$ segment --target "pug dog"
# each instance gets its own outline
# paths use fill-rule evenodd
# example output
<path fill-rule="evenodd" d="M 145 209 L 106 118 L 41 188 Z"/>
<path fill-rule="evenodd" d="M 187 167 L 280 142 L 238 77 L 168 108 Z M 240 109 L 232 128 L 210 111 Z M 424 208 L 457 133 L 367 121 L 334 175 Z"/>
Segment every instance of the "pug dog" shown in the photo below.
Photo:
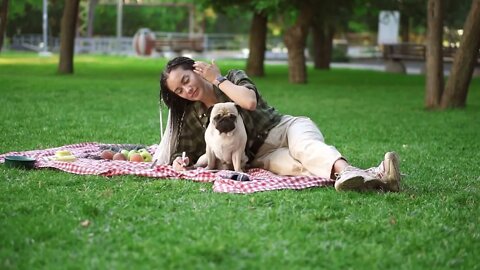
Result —
<path fill-rule="evenodd" d="M 210 122 L 205 132 L 206 152 L 204 156 L 200 157 L 196 166 L 206 165 L 207 169 L 211 169 L 232 170 L 242 172 L 248 159 L 245 153 L 245 149 L 247 140 L 247 136 L 243 120 L 234 102 L 227 102 L 225 103 L 218 103 L 213 106 L 210 117 Z"/>

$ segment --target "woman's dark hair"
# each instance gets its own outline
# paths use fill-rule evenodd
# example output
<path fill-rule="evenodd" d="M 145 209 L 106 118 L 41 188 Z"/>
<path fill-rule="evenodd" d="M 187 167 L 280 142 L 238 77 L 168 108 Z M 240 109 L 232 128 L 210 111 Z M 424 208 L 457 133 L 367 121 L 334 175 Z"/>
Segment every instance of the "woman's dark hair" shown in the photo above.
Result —
<path fill-rule="evenodd" d="M 167 85 L 167 80 L 171 71 L 180 68 L 184 70 L 194 70 L 193 65 L 195 61 L 193 59 L 186 57 L 177 57 L 170 60 L 161 74 L 160 79 L 160 103 L 162 100 L 171 111 L 172 113 L 172 122 L 177 123 L 180 121 L 185 109 L 188 104 L 192 103 L 192 101 L 187 100 L 179 96 L 169 89 Z"/>
<path fill-rule="evenodd" d="M 163 101 L 167 106 L 168 108 L 173 109 L 178 105 L 182 105 L 186 102 L 188 102 L 188 100 L 182 98 L 177 95 L 170 90 L 167 85 L 167 80 L 171 71 L 180 68 L 184 70 L 193 70 L 194 60 L 190 58 L 186 57 L 177 57 L 170 60 L 167 64 L 164 70 L 161 74 L 160 81 L 160 96 Z"/>

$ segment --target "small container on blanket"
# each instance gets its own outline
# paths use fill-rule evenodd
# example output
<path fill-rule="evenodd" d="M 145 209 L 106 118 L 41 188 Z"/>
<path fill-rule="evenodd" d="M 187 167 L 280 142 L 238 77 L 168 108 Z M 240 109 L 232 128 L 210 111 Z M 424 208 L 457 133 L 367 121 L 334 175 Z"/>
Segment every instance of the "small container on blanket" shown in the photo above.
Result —
<path fill-rule="evenodd" d="M 223 172 L 219 174 L 222 178 L 233 179 L 231 180 L 242 181 L 250 181 L 248 174 L 242 173 L 241 172 L 227 171 L 228 172 Z"/>
<path fill-rule="evenodd" d="M 33 158 L 28 157 L 24 156 L 6 156 L 5 159 L 5 165 L 8 167 L 14 168 L 29 169 L 33 169 L 36 160 Z"/>

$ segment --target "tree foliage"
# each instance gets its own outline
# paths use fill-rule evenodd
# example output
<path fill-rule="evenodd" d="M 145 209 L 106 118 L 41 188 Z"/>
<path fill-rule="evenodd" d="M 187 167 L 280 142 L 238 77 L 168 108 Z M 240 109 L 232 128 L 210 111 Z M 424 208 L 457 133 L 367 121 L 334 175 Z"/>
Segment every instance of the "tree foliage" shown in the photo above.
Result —
<path fill-rule="evenodd" d="M 410 0 L 355 0 L 355 6 L 353 15 L 349 21 L 350 30 L 356 32 L 368 32 L 366 31 L 376 32 L 378 25 L 378 15 L 381 10 L 399 10 L 401 18 L 407 18 L 410 26 L 414 31 L 422 34 L 425 32 L 426 20 L 426 1 Z M 461 28 L 470 7 L 470 1 L 445 0 L 444 6 L 446 11 L 444 19 L 444 24 L 446 27 L 457 28 Z"/>
<path fill-rule="evenodd" d="M 123 27 L 122 34 L 125 36 L 133 36 L 139 28 L 149 28 L 153 31 L 172 32 L 188 32 L 188 10 L 185 8 L 157 6 L 124 6 L 123 11 Z M 110 5 L 98 5 L 95 10 L 94 35 L 105 36 L 114 36 L 116 33 L 116 23 L 117 11 L 116 6 Z"/>
<path fill-rule="evenodd" d="M 27 34 L 42 33 L 42 16 L 43 12 L 42 7 L 42 0 L 15 0 L 11 2 L 9 9 L 8 23 L 6 33 L 10 37 L 16 34 Z M 61 17 L 63 12 L 64 1 L 54 0 L 48 0 L 48 34 L 56 36 L 60 34 Z"/>
<path fill-rule="evenodd" d="M 123 35 L 128 36 L 132 36 L 140 28 L 149 28 L 154 31 L 169 32 L 188 32 L 188 27 L 189 21 L 187 8 L 167 6 L 130 6 L 126 5 L 123 9 L 124 14 L 123 27 Z M 8 22 L 6 33 L 9 38 L 16 34 L 30 34 L 42 32 L 42 0 L 15 0 L 10 2 Z M 236 8 L 231 8 L 226 12 L 213 13 L 199 4 L 195 3 L 196 7 L 195 13 L 197 18 L 196 23 L 202 27 L 208 32 L 220 32 L 247 33 L 249 30 L 249 23 L 251 16 L 251 12 L 238 12 Z M 117 11 L 115 5 L 106 5 L 101 2 L 95 8 L 93 32 L 95 36 L 114 36 L 116 33 L 116 21 Z M 64 4 L 64 1 L 56 0 L 49 0 L 48 4 L 49 35 L 60 36 L 60 27 Z M 149 3 L 173 2 L 175 1 L 150 1 Z M 184 2 L 194 2 L 192 1 L 181 1 Z"/>

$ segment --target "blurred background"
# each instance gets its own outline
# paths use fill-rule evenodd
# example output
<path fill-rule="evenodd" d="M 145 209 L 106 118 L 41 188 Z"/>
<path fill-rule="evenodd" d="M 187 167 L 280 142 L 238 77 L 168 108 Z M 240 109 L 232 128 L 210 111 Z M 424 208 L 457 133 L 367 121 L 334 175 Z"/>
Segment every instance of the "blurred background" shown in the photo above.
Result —
<path fill-rule="evenodd" d="M 301 11 L 297 8 L 302 1 L 258 0 L 247 1 L 195 0 L 171 1 L 158 0 L 80 0 L 76 29 L 75 54 L 113 54 L 170 57 L 176 54 L 190 54 L 195 57 L 234 58 L 248 58 L 250 33 L 255 24 L 255 18 L 259 14 L 266 18 L 266 28 L 267 34 L 265 56 L 266 60 L 287 60 L 287 50 L 284 40 L 284 36 L 289 27 L 295 23 L 295 19 Z M 383 59 L 383 47 L 380 39 L 382 23 L 390 20 L 387 32 L 394 34 L 397 38 L 389 43 L 400 44 L 423 44 L 426 36 L 426 18 L 427 1 L 409 0 L 339 0 L 335 1 L 314 1 L 310 4 L 314 23 L 328 30 L 323 31 L 325 37 L 332 46 L 330 54 L 332 62 L 346 62 Z M 9 2 L 8 11 L 8 20 L 4 34 L 3 50 L 18 51 L 46 51 L 56 53 L 60 47 L 60 28 L 65 1 L 55 0 L 17 0 Z M 450 48 L 458 48 L 464 22 L 472 1 L 460 0 L 450 0 L 445 2 L 445 9 L 443 45 Z M 148 33 L 154 40 L 153 49 L 149 52 L 135 50 L 133 44 L 135 34 Z M 307 39 L 305 54 L 308 60 L 312 60 L 316 35 L 313 24 Z"/>

